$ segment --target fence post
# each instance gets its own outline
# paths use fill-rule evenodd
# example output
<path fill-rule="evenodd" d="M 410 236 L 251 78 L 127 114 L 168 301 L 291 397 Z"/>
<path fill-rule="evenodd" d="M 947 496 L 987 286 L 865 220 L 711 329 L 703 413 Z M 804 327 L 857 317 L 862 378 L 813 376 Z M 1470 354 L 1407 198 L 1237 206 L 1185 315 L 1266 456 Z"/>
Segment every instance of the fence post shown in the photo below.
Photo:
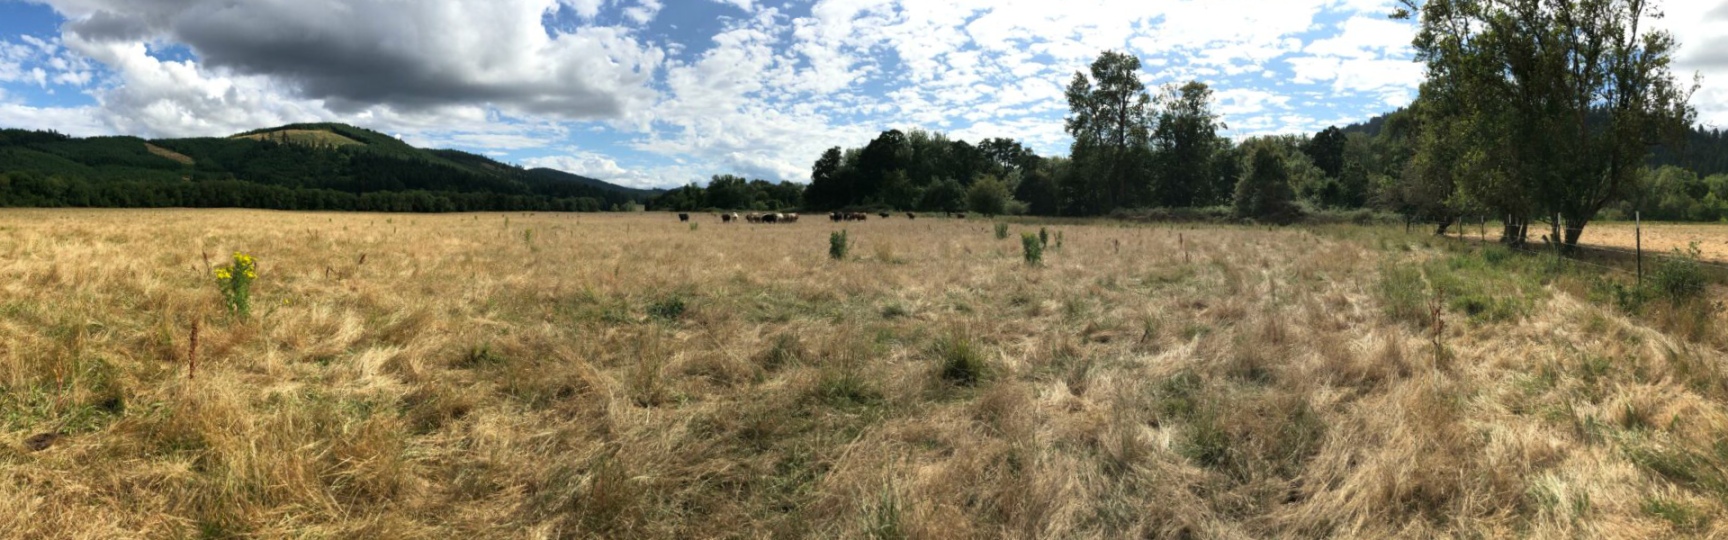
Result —
<path fill-rule="evenodd" d="M 1563 263 L 1561 255 L 1562 249 L 1562 244 L 1559 236 L 1563 226 L 1561 222 L 1561 214 L 1557 212 L 1554 217 L 1550 241 L 1554 251 L 1556 274 L 1559 274 L 1563 270 L 1562 265 Z"/>
<path fill-rule="evenodd" d="M 1641 212 L 1635 212 L 1635 239 L 1636 253 L 1637 275 L 1637 284 L 1640 289 L 1642 286 L 1643 272 L 1641 238 Z"/>

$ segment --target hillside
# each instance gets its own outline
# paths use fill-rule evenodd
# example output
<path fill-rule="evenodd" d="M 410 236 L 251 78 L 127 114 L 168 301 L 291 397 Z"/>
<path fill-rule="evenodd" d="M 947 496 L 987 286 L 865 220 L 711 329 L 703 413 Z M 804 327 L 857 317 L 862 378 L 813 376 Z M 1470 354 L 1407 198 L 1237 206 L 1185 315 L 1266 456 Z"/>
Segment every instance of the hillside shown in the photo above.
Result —
<path fill-rule="evenodd" d="M 1678 147 L 1660 145 L 1653 147 L 1649 163 L 1650 167 L 1675 166 L 1689 170 L 1701 177 L 1728 173 L 1728 133 L 1719 128 L 1699 125 L 1688 131 L 1683 145 Z M 1401 108 L 1396 111 L 1376 116 L 1364 121 L 1340 127 L 1344 133 L 1359 133 L 1372 137 L 1377 137 L 1390 126 L 1403 122 L 1407 123 L 1411 121 L 1405 113 L 1406 109 Z"/>
<path fill-rule="evenodd" d="M 230 137 L 147 140 L 135 137 L 74 138 L 51 132 L 0 129 L 0 206 L 149 207 L 237 207 L 312 210 L 416 211 L 423 212 L 498 210 L 596 211 L 645 201 L 659 192 L 626 188 L 595 179 L 544 169 L 526 169 L 467 152 L 419 149 L 382 133 L 342 124 L 297 124 L 241 133 Z"/>

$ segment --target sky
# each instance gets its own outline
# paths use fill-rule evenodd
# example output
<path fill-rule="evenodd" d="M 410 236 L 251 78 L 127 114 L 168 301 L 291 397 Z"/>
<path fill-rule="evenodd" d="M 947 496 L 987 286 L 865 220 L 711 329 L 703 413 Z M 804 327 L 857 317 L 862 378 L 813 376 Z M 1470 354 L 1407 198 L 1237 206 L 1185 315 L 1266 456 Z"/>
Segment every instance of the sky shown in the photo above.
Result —
<path fill-rule="evenodd" d="M 674 187 L 724 174 L 803 183 L 824 148 L 862 146 L 882 130 L 920 128 L 975 142 L 992 136 L 1018 139 L 1044 155 L 1065 155 L 1071 141 L 1063 132 L 1064 86 L 1104 50 L 1125 50 L 1143 59 L 1142 79 L 1150 89 L 1195 79 L 1211 85 L 1230 137 L 1307 132 L 1360 121 L 1410 103 L 1424 72 L 1412 59 L 1413 23 L 1389 20 L 1395 2 L 1368 0 L 0 0 L 0 127 L 48 129 L 79 136 L 132 135 L 150 138 L 218 136 L 297 122 L 345 122 L 390 134 L 416 146 L 461 149 L 527 167 L 549 167 L 634 187 Z M 1681 41 L 1675 69 L 1682 78 L 1702 77 L 1693 99 L 1701 124 L 1728 129 L 1728 0 L 1665 0 L 1660 24 Z"/>

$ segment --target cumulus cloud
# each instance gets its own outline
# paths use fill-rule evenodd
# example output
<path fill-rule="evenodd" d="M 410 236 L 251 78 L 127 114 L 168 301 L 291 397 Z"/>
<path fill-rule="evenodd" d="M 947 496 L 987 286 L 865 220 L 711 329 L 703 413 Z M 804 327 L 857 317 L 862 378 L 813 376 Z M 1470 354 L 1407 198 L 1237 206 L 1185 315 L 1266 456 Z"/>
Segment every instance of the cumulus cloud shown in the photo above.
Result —
<path fill-rule="evenodd" d="M 64 49 L 57 39 L 44 39 L 29 35 L 19 35 L 16 41 L 0 39 L 0 83 L 21 82 L 43 87 L 54 85 L 81 87 L 89 84 L 95 75 L 93 66 L 84 58 Z"/>
<path fill-rule="evenodd" d="M 110 47 L 164 39 L 190 47 L 205 67 L 226 70 L 238 75 L 268 76 L 299 97 L 318 100 L 340 112 L 382 104 L 397 109 L 421 109 L 455 105 L 489 104 L 513 112 L 565 118 L 604 119 L 624 117 L 654 100 L 649 82 L 664 53 L 640 43 L 629 28 L 584 26 L 568 32 L 547 32 L 541 18 L 565 5 L 557 0 L 261 0 L 238 3 L 221 0 L 48 0 L 71 19 L 66 26 L 69 45 L 93 57 Z M 659 8 L 658 0 L 643 0 L 633 18 L 650 18 Z"/>
<path fill-rule="evenodd" d="M 860 146 L 883 129 L 932 128 L 971 141 L 998 136 L 1014 137 L 1047 154 L 1066 153 L 1064 84 L 1105 48 L 1133 52 L 1145 61 L 1142 79 L 1151 87 L 1197 79 L 1212 85 L 1231 137 L 1310 130 L 1407 105 L 1423 75 L 1411 59 L 1412 24 L 1384 18 L 1396 4 L 1388 0 L 1064 0 L 825 0 L 788 5 L 741 0 L 672 4 L 672 9 L 716 11 L 721 29 L 710 35 L 661 35 L 662 0 L 35 0 L 52 6 L 68 19 L 58 39 L 0 36 L 0 84 L 13 84 L 0 123 L 159 136 L 220 135 L 288 122 L 343 121 L 385 131 L 419 146 L 454 146 L 497 155 L 534 157 L 518 160 L 634 186 L 671 186 L 726 172 L 773 180 L 807 180 L 811 162 L 828 146 Z M 1728 75 L 1728 7 L 1675 3 L 1665 21 L 1684 42 L 1677 67 L 1715 80 Z M 96 104 L 65 108 L 31 108 L 18 90 L 63 88 L 88 94 Z M 1728 124 L 1728 92 L 1708 82 L 1697 96 L 1703 119 Z"/>
<path fill-rule="evenodd" d="M 1694 76 L 1702 77 L 1702 84 L 1693 96 L 1692 104 L 1698 109 L 1700 123 L 1719 128 L 1728 128 L 1728 5 L 1720 2 L 1668 2 L 1661 5 L 1666 16 L 1657 22 L 1672 32 L 1679 43 L 1674 69 L 1683 82 L 1690 82 Z"/>
<path fill-rule="evenodd" d="M 65 108 L 61 107 L 34 107 L 6 101 L 4 93 L 0 93 L 0 126 L 27 126 L 37 129 L 52 130 L 69 135 L 82 137 L 112 134 L 112 130 L 100 117 L 100 112 L 94 107 Z"/>

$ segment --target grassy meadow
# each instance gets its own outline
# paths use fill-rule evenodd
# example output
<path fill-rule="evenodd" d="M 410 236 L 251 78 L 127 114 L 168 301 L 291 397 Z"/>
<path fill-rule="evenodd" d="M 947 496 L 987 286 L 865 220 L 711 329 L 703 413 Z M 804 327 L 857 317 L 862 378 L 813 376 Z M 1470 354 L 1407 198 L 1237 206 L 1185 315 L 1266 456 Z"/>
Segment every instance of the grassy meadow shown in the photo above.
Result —
<path fill-rule="evenodd" d="M 554 214 L 381 215 L 222 211 L 12 210 L 0 210 L 0 538 L 150 538 L 1129 538 L 1726 537 L 1728 533 L 1728 347 L 1714 300 L 1624 302 L 1623 277 L 1393 227 L 1239 227 L 1052 222 L 1041 266 L 1024 262 L 1022 236 L 1041 224 L 1015 221 L 1000 240 L 991 221 L 928 217 L 835 224 L 818 215 L 790 225 L 723 224 L 713 216 Z M 250 318 L 228 314 L 211 271 L 238 250 L 257 258 Z M 830 233 L 845 228 L 851 244 L 843 261 L 829 258 Z"/>

